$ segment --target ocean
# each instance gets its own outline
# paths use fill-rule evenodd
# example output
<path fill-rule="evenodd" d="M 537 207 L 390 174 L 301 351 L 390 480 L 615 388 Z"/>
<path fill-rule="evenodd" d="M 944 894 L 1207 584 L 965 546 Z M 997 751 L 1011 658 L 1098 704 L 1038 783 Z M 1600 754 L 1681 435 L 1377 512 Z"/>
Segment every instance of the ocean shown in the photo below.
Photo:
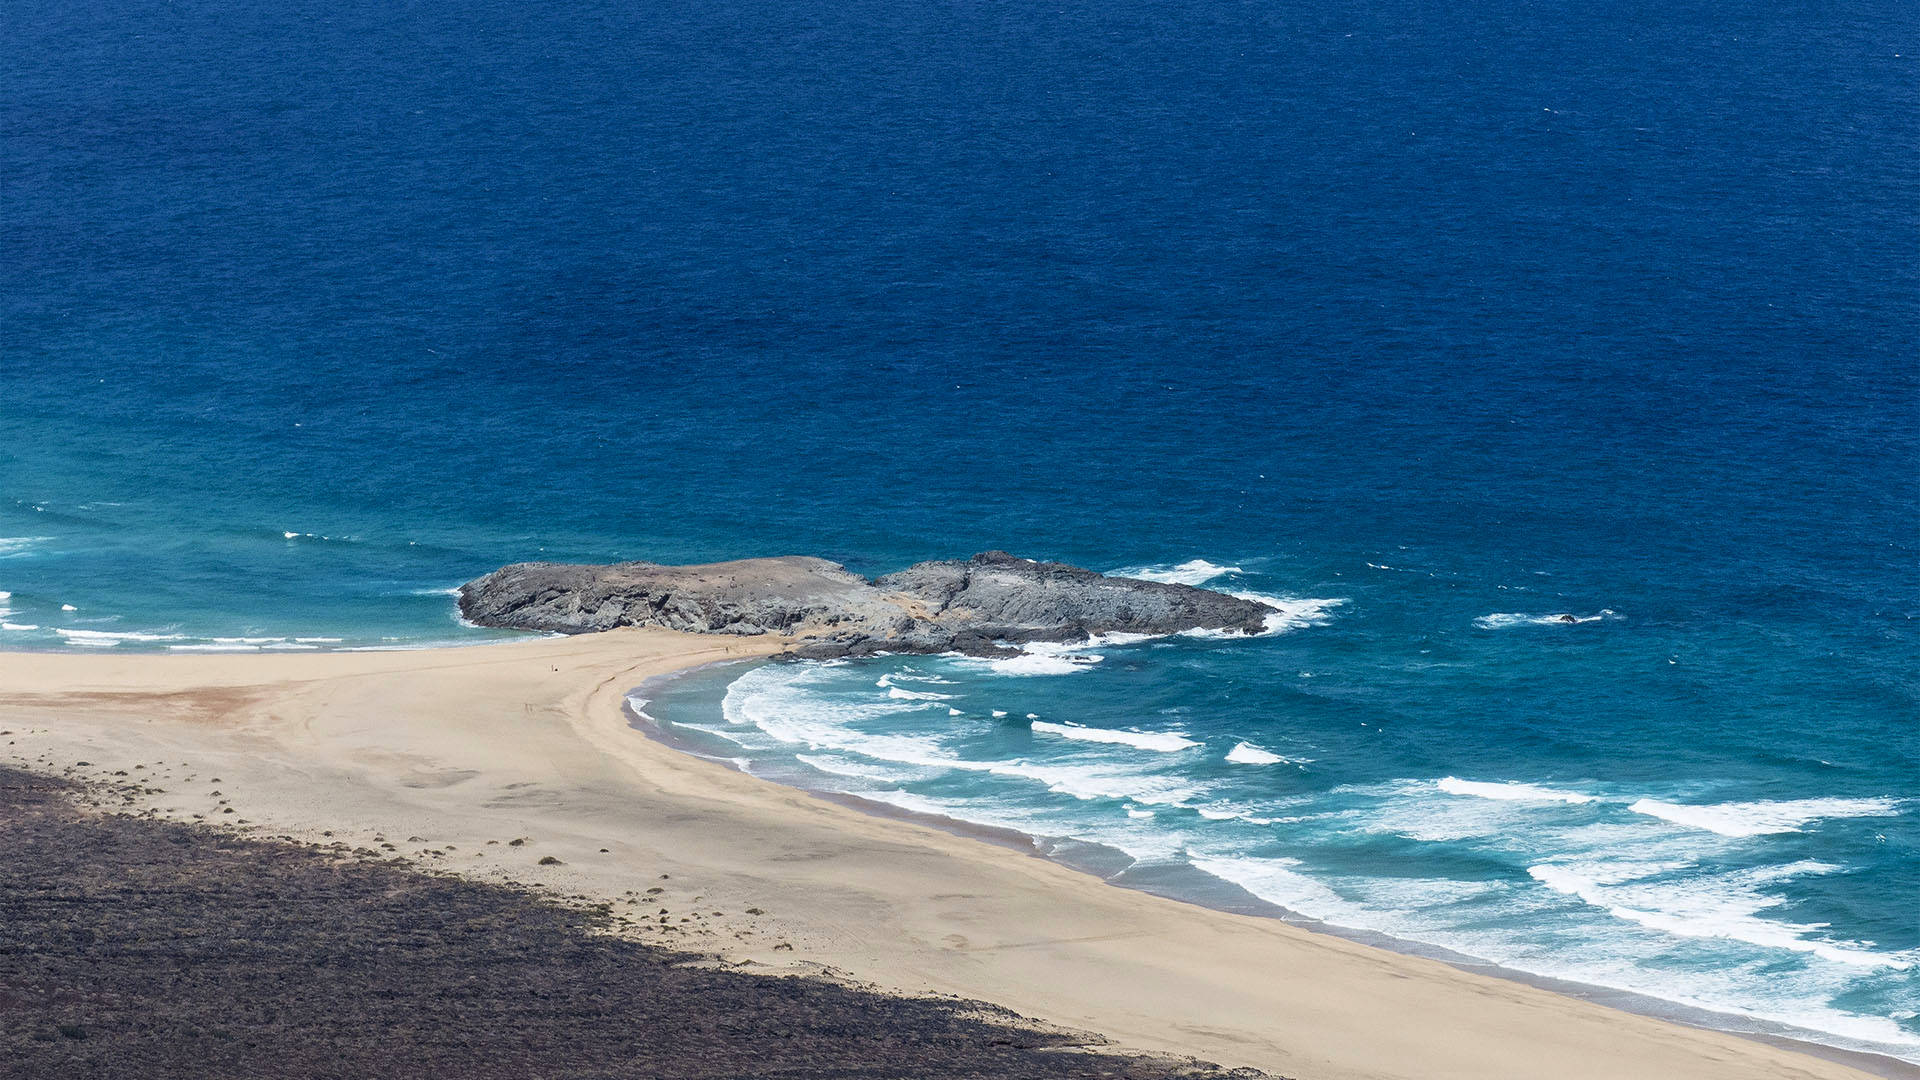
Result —
<path fill-rule="evenodd" d="M 1260 638 L 1108 641 L 994 662 L 939 657 L 710 669 L 648 692 L 647 712 L 702 750 L 773 778 L 1035 836 L 1051 853 L 1118 881 L 1230 906 L 1261 905 L 1402 945 L 1717 1014 L 1717 1021 L 1920 1061 L 1920 176 L 1920 22 L 1911 6 L 1207 2 L 559 5 L 21 3 L 0 23 L 0 648 L 147 651 L 404 648 L 512 637 L 459 624 L 448 590 L 507 561 L 822 555 L 869 574 L 989 548 L 1281 599 L 1286 615 Z"/>

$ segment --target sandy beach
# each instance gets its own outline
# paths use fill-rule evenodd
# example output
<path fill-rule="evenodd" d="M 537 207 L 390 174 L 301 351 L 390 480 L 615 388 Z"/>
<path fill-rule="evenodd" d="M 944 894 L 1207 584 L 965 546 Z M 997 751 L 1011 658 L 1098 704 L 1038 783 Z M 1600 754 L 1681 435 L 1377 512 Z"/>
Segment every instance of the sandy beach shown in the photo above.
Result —
<path fill-rule="evenodd" d="M 1175 1053 L 1307 1080 L 1375 1078 L 1860 1078 L 1868 1073 L 1749 1039 L 1668 1023 L 1255 917 L 1218 912 L 1123 889 L 1014 849 L 864 813 L 682 754 L 629 728 L 622 697 L 647 679 L 693 666 L 778 652 L 783 642 L 630 631 L 457 649 L 281 655 L 154 655 L 0 654 L 0 760 L 57 775 L 137 779 L 151 788 L 124 808 L 311 841 L 386 850 L 484 881 L 517 881 L 608 900 L 655 887 L 663 898 L 735 914 L 648 929 L 663 941 L 771 970 L 838 974 L 893 989 L 977 997 L 1057 1024 L 1104 1033 L 1126 1048 Z"/>

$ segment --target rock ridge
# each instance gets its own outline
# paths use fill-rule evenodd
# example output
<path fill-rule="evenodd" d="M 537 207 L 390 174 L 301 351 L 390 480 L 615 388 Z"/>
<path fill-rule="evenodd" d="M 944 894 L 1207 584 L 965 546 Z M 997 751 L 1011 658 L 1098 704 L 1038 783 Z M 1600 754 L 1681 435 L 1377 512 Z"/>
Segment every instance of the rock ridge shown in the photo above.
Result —
<path fill-rule="evenodd" d="M 752 636 L 775 633 L 801 638 L 792 654 L 812 658 L 870 655 L 883 652 L 1003 655 L 1028 642 L 1066 642 L 1109 633 L 1169 634 L 1192 630 L 1259 633 L 1276 610 L 1265 604 L 1196 587 L 1105 575 L 1068 564 L 1021 558 L 1000 550 L 965 559 L 928 561 L 870 580 L 826 559 L 791 555 L 676 567 L 647 562 L 590 565 L 534 562 L 509 565 L 460 586 L 457 603 L 463 617 L 477 625 L 572 634 L 598 632 L 625 626 L 652 626 L 688 632 Z"/>

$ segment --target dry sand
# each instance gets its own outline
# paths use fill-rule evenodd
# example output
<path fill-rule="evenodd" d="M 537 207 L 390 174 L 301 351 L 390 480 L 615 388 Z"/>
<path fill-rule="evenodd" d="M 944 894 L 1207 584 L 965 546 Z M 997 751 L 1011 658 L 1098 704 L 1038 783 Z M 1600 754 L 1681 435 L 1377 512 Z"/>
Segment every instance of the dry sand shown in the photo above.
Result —
<path fill-rule="evenodd" d="M 427 865 L 614 900 L 649 888 L 672 911 L 754 912 L 651 926 L 656 939 L 778 969 L 837 972 L 884 986 L 981 998 L 1058 1024 L 1104 1032 L 1125 1047 L 1177 1053 L 1312 1080 L 1403 1077 L 1430 1080 L 1856 1078 L 1867 1073 L 1744 1038 L 1671 1024 L 1264 919 L 1212 911 L 1119 888 L 1028 854 L 903 821 L 878 818 L 682 754 L 632 731 L 621 709 L 625 692 L 651 677 L 690 666 L 778 651 L 782 642 L 631 631 L 460 649 L 288 655 L 0 655 L 0 759 L 72 775 L 125 775 L 156 789 L 127 807 L 279 835 L 398 851 Z"/>

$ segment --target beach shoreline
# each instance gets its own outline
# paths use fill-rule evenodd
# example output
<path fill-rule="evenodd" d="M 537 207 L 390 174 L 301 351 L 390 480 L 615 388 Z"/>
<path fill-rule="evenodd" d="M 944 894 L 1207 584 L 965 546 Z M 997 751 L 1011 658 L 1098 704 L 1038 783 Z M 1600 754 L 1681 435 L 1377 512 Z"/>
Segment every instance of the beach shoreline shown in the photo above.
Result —
<path fill-rule="evenodd" d="M 1889 1080 L 1920 1080 L 1920 1067 L 1890 1056 L 1829 1045 L 1814 1039 L 1757 1029 L 1767 1021 L 1685 1004 L 1635 991 L 1534 973 L 1412 939 L 1373 930 L 1327 922 L 1276 904 L 1194 867 L 1189 873 L 1207 879 L 1211 889 L 1184 889 L 1111 871 L 1111 865 L 1132 860 L 1123 853 L 1086 841 L 1073 841 L 1073 846 L 1108 853 L 1107 859 L 1060 851 L 1050 838 L 960 818 L 916 810 L 846 792 L 785 780 L 766 780 L 878 818 L 915 824 L 1044 859 L 1111 885 L 1223 913 L 1276 919 L 1295 927 L 1399 954 L 1436 961 L 1469 973 L 1494 977 L 1610 1008 L 1694 1028 L 1756 1040 L 1791 1051 L 1840 1063 Z M 677 735 L 668 724 L 633 706 L 633 696 L 648 704 L 659 686 L 713 668 L 754 663 L 734 658 L 656 676 L 632 691 L 626 706 L 633 729 L 677 751 L 753 777 L 737 760 L 709 755 Z"/>
<path fill-rule="evenodd" d="M 1123 1047 L 1172 1052 L 1308 1078 L 1564 1076 L 1841 1077 L 1914 1075 L 1844 1051 L 1674 1024 L 1423 957 L 1378 948 L 1267 916 L 1230 913 L 1107 883 L 1052 860 L 756 778 L 634 734 L 626 696 L 659 676 L 780 651 L 783 639 L 706 637 L 638 630 L 466 648 L 382 652 L 165 656 L 0 653 L 0 724 L 9 761 L 45 772 L 145 775 L 155 791 L 130 808 L 324 842 L 356 842 L 481 880 L 521 882 L 593 897 L 618 895 L 667 868 L 658 885 L 746 915 L 700 931 L 672 929 L 673 944 L 773 970 L 839 974 L 906 991 L 958 994 L 1112 1037 Z"/>

